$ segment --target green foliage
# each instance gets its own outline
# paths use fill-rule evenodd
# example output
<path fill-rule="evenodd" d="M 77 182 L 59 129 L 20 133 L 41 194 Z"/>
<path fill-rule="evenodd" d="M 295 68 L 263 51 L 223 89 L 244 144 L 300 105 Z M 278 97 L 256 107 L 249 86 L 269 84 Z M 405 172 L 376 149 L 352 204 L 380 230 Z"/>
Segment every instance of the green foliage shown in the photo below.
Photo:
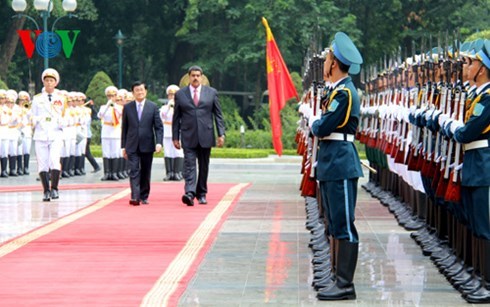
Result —
<path fill-rule="evenodd" d="M 110 77 L 103 71 L 98 71 L 95 75 L 90 82 L 86 91 L 86 95 L 91 98 L 94 102 L 96 109 L 99 109 L 101 105 L 107 103 L 107 99 L 105 95 L 105 90 L 108 86 L 112 86 L 114 85 Z"/>
<path fill-rule="evenodd" d="M 4 89 L 7 90 L 8 88 L 7 84 L 3 81 L 1 79 L 0 81 L 0 89 Z"/>
<path fill-rule="evenodd" d="M 220 103 L 227 131 L 232 130 L 239 130 L 241 126 L 246 126 L 245 122 L 239 114 L 239 109 L 235 101 L 231 97 L 225 96 L 220 96 Z"/>
<path fill-rule="evenodd" d="M 474 33 L 466 38 L 466 41 L 473 41 L 477 39 L 490 39 L 490 29 L 488 30 L 486 30 Z"/>

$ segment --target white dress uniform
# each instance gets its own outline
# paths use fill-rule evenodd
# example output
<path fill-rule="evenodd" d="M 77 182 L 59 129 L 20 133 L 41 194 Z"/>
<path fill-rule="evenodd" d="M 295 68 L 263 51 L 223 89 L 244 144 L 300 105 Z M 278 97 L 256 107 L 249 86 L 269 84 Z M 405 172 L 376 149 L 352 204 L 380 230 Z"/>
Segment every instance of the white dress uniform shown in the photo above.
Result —
<path fill-rule="evenodd" d="M 3 158 L 7 159 L 8 158 L 9 148 L 9 140 L 8 136 L 9 128 L 8 128 L 11 116 L 10 109 L 5 103 L 4 105 L 0 105 L 0 156 L 3 160 Z"/>
<path fill-rule="evenodd" d="M 101 106 L 98 115 L 101 121 L 102 126 L 101 131 L 101 135 L 102 151 L 103 157 L 111 159 L 120 157 L 120 146 L 121 132 L 120 121 L 122 113 L 121 108 L 113 102 L 109 100 L 106 104 Z"/>
<path fill-rule="evenodd" d="M 32 112 L 30 108 L 22 108 L 21 116 L 22 120 L 22 125 L 21 132 L 23 136 L 19 154 L 23 154 L 23 173 L 28 176 L 29 173 L 29 166 L 30 154 L 32 143 L 33 130 L 32 121 Z"/>
<path fill-rule="evenodd" d="M 32 115 L 34 130 L 33 140 L 35 141 L 35 147 L 38 166 L 38 172 L 47 172 L 50 170 L 60 170 L 61 167 L 60 162 L 61 149 L 63 140 L 63 130 L 64 98 L 55 92 L 49 96 L 46 92 L 34 96 L 32 104 Z"/>
<path fill-rule="evenodd" d="M 161 107 L 160 112 L 160 116 L 162 120 L 164 129 L 163 143 L 164 151 L 164 156 L 168 158 L 179 158 L 177 157 L 184 158 L 183 149 L 178 149 L 173 145 L 172 136 L 172 120 L 174 112 L 174 100 L 172 99 L 165 105 Z"/>

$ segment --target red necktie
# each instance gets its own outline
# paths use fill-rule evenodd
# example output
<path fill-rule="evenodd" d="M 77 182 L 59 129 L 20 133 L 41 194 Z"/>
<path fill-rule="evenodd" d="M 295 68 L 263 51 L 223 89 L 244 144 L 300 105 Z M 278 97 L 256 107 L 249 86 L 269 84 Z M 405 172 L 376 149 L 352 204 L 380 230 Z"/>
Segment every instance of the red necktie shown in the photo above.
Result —
<path fill-rule="evenodd" d="M 198 97 L 198 93 L 197 88 L 194 88 L 194 93 L 193 100 L 195 105 L 197 106 L 199 101 Z"/>

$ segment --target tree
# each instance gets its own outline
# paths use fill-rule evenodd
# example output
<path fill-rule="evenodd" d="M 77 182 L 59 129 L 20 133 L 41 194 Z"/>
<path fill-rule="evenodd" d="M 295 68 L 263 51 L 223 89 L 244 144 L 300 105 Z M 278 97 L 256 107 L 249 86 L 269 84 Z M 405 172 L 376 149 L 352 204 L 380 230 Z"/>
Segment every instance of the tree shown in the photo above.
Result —
<path fill-rule="evenodd" d="M 105 90 L 108 86 L 112 86 L 114 85 L 112 81 L 108 75 L 105 72 L 101 71 L 97 73 L 92 79 L 86 91 L 86 96 L 91 98 L 94 102 L 94 105 L 98 108 L 104 104 L 108 102 L 105 95 Z"/>

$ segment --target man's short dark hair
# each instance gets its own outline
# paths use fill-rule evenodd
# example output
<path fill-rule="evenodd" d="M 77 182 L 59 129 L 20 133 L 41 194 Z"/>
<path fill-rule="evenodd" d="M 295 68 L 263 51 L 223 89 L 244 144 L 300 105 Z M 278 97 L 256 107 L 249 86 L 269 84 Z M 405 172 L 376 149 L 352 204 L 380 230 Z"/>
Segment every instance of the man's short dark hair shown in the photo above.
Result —
<path fill-rule="evenodd" d="M 188 75 L 190 75 L 192 71 L 199 71 L 202 75 L 203 73 L 203 71 L 201 67 L 196 65 L 191 66 L 188 70 Z"/>
<path fill-rule="evenodd" d="M 334 55 L 334 59 L 338 64 L 340 70 L 345 73 L 348 73 L 349 69 L 350 66 L 347 65 L 343 63 Z"/>
<path fill-rule="evenodd" d="M 138 81 L 133 82 L 132 86 L 131 84 L 131 89 L 132 93 L 134 91 L 134 87 L 141 86 L 139 85 L 144 85 L 145 90 L 147 90 L 147 86 L 146 83 L 143 82 L 138 80 Z"/>

